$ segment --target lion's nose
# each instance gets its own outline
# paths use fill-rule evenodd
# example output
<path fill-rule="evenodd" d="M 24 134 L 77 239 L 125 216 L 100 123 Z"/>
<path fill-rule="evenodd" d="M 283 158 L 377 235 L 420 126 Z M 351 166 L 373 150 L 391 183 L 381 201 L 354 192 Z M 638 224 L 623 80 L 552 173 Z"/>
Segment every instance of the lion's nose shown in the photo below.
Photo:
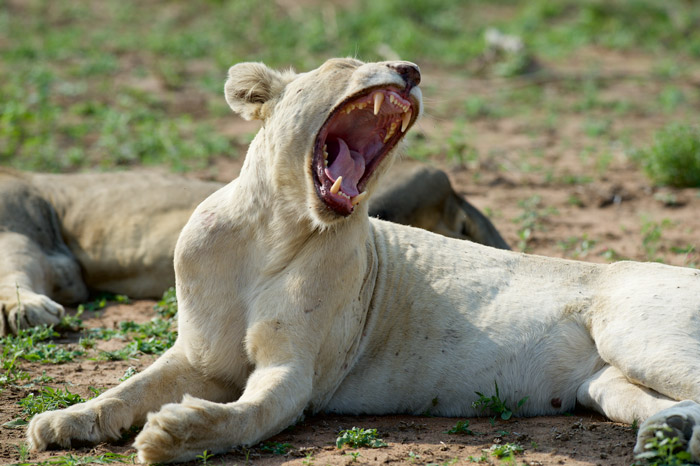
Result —
<path fill-rule="evenodd" d="M 420 83 L 421 78 L 420 73 L 418 66 L 412 63 L 408 62 L 400 62 L 389 65 L 389 67 L 395 70 L 403 79 L 406 83 L 406 87 L 409 89 L 416 86 Z"/>

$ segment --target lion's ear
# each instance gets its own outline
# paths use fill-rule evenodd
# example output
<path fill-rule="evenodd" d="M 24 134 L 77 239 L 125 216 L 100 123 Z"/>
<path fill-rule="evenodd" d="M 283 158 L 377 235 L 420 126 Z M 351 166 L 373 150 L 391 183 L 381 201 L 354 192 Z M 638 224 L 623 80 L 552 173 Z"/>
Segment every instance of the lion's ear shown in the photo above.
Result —
<path fill-rule="evenodd" d="M 256 119 L 263 120 L 270 115 L 265 104 L 279 96 L 289 82 L 296 76 L 292 71 L 280 72 L 272 69 L 261 63 L 241 63 L 230 67 L 228 74 L 228 78 L 225 84 L 225 97 L 230 107 L 244 118 L 248 120 Z"/>

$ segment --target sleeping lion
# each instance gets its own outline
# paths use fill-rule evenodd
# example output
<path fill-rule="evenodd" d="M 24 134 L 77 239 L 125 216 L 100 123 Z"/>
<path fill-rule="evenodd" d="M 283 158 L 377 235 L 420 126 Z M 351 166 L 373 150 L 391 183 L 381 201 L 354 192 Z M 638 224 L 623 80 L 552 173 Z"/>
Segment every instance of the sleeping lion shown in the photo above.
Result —
<path fill-rule="evenodd" d="M 627 424 L 642 419 L 636 451 L 642 451 L 647 438 L 665 423 L 698 461 L 700 452 L 700 271 L 663 265 L 626 262 L 602 265 L 527 255 L 451 239 L 418 229 L 369 218 L 367 203 L 384 179 L 400 141 L 422 112 L 419 68 L 410 62 L 363 63 L 353 59 L 332 59 L 310 73 L 276 72 L 257 62 L 233 65 L 224 89 L 228 104 L 244 117 L 264 120 L 262 128 L 253 140 L 239 178 L 212 194 L 196 208 L 176 243 L 175 260 L 179 334 L 176 344 L 146 370 L 85 403 L 35 416 L 28 428 L 28 438 L 34 449 L 115 439 L 129 426 L 145 424 L 134 442 L 141 462 L 172 462 L 192 459 L 203 451 L 223 452 L 235 445 L 252 445 L 282 430 L 305 413 L 326 412 L 355 414 L 430 413 L 445 416 L 475 416 L 475 392 L 486 392 L 497 382 L 502 396 L 509 399 L 529 398 L 518 413 L 525 416 L 565 413 L 579 403 Z"/>

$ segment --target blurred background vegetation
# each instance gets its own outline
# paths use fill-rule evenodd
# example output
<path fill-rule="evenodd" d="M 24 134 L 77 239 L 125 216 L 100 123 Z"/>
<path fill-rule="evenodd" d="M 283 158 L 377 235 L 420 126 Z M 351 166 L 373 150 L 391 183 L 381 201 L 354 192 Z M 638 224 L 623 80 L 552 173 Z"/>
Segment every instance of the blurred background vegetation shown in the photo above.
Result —
<path fill-rule="evenodd" d="M 533 106 L 547 111 L 536 115 L 543 131 L 560 119 L 561 112 L 576 112 L 584 118 L 583 135 L 597 140 L 617 129 L 613 119 L 628 114 L 663 114 L 668 122 L 688 126 L 682 137 L 699 138 L 692 116 L 697 114 L 700 97 L 692 77 L 700 55 L 700 8 L 695 0 L 468 0 L 364 0 L 325 2 L 310 0 L 194 0 L 0 0 L 0 164 L 26 169 L 58 171 L 164 163 L 176 171 L 206 166 L 219 156 L 239 156 L 248 138 L 225 131 L 229 111 L 221 94 L 227 68 L 235 62 L 254 59 L 278 67 L 313 68 L 330 56 L 355 56 L 364 60 L 403 58 L 418 62 L 425 71 L 469 79 L 502 79 L 504 91 L 484 96 L 458 94 L 459 104 L 426 101 L 427 111 L 438 118 L 451 119 L 465 126 L 474 120 L 532 114 Z M 561 77 L 550 71 L 558 62 L 570 65 L 581 49 L 637 54 L 654 64 L 644 79 L 665 83 L 646 99 L 636 97 L 603 99 L 605 78 L 600 65 L 589 66 L 574 77 Z M 458 128 L 436 146 L 418 141 L 413 155 L 421 159 L 440 153 L 463 162 L 476 154 L 466 139 L 471 134 Z M 517 38 L 525 47 L 495 54 L 484 39 L 488 27 Z M 553 95 L 542 84 L 556 78 L 559 91 Z M 694 155 L 684 167 L 700 169 L 700 155 Z M 636 152 L 643 166 L 653 166 L 644 151 Z M 626 141 L 624 131 L 615 138 Z"/>

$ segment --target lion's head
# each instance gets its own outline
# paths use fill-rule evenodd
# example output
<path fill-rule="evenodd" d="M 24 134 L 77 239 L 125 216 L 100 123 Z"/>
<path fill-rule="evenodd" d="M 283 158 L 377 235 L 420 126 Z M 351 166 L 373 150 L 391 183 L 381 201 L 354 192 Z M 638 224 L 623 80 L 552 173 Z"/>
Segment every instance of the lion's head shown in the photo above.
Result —
<path fill-rule="evenodd" d="M 245 118 L 263 120 L 263 126 L 252 145 L 247 157 L 258 158 L 258 166 L 267 166 L 277 196 L 282 196 L 285 202 L 303 206 L 318 226 L 326 226 L 347 217 L 366 204 L 366 199 L 377 179 L 388 167 L 386 160 L 422 111 L 419 68 L 415 65 L 404 61 L 366 63 L 353 59 L 330 59 L 316 70 L 298 74 L 291 71 L 277 72 L 260 63 L 243 63 L 231 67 L 225 87 L 226 98 L 231 108 Z"/>

